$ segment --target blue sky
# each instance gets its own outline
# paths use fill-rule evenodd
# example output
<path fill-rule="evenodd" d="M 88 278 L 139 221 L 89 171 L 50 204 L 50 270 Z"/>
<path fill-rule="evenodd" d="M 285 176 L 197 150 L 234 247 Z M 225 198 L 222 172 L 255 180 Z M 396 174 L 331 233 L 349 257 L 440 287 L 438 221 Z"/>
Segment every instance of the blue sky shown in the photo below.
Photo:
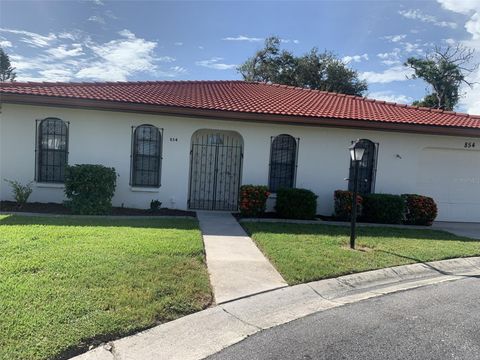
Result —
<path fill-rule="evenodd" d="M 263 45 L 264 37 L 277 34 L 282 40 L 282 46 L 300 55 L 315 47 L 332 50 L 369 82 L 369 97 L 404 103 L 408 103 L 425 95 L 426 85 L 418 80 L 406 80 L 409 70 L 401 65 L 408 56 L 422 56 L 436 45 L 445 45 L 459 42 L 480 50 L 480 0 L 384 1 L 253 1 L 249 2 L 159 1 L 8 1 L 0 0 L 0 44 L 9 55 L 17 71 L 19 81 L 110 81 L 214 79 L 241 79 L 235 68 Z M 480 88 L 477 84 L 473 89 L 464 88 L 466 95 L 458 110 L 480 113 Z M 472 74 L 472 80 L 480 80 L 480 71 Z"/>

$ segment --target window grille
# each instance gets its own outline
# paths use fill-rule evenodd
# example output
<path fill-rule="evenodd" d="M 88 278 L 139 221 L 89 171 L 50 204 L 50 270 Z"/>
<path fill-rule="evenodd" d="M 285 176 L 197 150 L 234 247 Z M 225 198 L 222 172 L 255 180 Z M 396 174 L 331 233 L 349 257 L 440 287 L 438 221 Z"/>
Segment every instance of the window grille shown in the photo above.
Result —
<path fill-rule="evenodd" d="M 65 175 L 65 167 L 68 161 L 68 149 L 69 123 L 57 118 L 48 118 L 41 120 L 37 120 L 36 127 L 37 132 L 36 137 L 37 142 L 36 149 L 36 181 L 47 183 L 63 183 Z"/>
<path fill-rule="evenodd" d="M 299 139 L 296 139 L 289 135 L 283 134 L 271 138 L 270 168 L 269 171 L 269 188 L 271 192 L 275 192 L 281 188 L 291 188 L 295 186 L 295 181 L 297 164 L 298 146 Z"/>
<path fill-rule="evenodd" d="M 374 192 L 375 178 L 376 166 L 378 150 L 378 144 L 375 143 L 367 139 L 361 139 L 360 141 L 363 145 L 365 147 L 365 151 L 362 159 L 358 167 L 358 194 L 369 194 Z M 349 182 L 348 187 L 349 191 L 353 191 L 353 176 L 354 172 L 352 160 L 350 158 Z"/>
<path fill-rule="evenodd" d="M 142 125 L 137 127 L 132 127 L 132 141 L 131 164 L 131 179 L 130 183 L 132 186 L 151 187 L 160 187 L 161 160 L 162 148 L 163 129 L 159 129 L 151 125 Z"/>

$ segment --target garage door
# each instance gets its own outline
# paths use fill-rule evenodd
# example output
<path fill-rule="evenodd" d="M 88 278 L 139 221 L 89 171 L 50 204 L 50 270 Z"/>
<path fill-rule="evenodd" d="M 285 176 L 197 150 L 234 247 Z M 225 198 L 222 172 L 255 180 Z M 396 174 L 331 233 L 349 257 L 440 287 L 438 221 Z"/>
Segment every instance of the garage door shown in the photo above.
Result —
<path fill-rule="evenodd" d="M 436 220 L 447 221 L 480 222 L 480 151 L 476 150 L 464 150 L 433 148 L 425 148 L 422 152 L 419 162 L 419 170 L 417 176 L 418 193 L 433 197 L 437 203 L 440 211 Z"/>

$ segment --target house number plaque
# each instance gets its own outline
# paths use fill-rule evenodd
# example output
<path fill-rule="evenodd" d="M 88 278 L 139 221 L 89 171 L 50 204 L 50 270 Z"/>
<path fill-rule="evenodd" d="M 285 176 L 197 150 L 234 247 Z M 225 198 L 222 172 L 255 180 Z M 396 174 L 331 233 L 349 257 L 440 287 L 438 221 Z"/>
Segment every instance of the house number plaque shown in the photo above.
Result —
<path fill-rule="evenodd" d="M 174 137 L 170 137 L 170 142 L 178 142 L 178 138 Z"/>
<path fill-rule="evenodd" d="M 464 144 L 464 148 L 468 149 L 472 149 L 476 147 L 476 143 L 474 142 L 465 142 Z"/>

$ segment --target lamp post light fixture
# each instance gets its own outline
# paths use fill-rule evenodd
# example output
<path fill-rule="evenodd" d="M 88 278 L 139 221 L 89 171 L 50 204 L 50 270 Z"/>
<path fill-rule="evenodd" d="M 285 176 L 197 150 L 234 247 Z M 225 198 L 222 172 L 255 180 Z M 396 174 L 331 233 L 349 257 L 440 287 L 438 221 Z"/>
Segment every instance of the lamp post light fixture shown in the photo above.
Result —
<path fill-rule="evenodd" d="M 353 163 L 353 167 L 354 171 L 353 176 L 353 192 L 352 203 L 351 220 L 351 224 L 350 245 L 351 249 L 355 249 L 356 229 L 357 205 L 358 181 L 358 168 L 361 161 L 365 152 L 365 145 L 359 140 L 355 140 L 349 148 L 351 159 Z"/>

